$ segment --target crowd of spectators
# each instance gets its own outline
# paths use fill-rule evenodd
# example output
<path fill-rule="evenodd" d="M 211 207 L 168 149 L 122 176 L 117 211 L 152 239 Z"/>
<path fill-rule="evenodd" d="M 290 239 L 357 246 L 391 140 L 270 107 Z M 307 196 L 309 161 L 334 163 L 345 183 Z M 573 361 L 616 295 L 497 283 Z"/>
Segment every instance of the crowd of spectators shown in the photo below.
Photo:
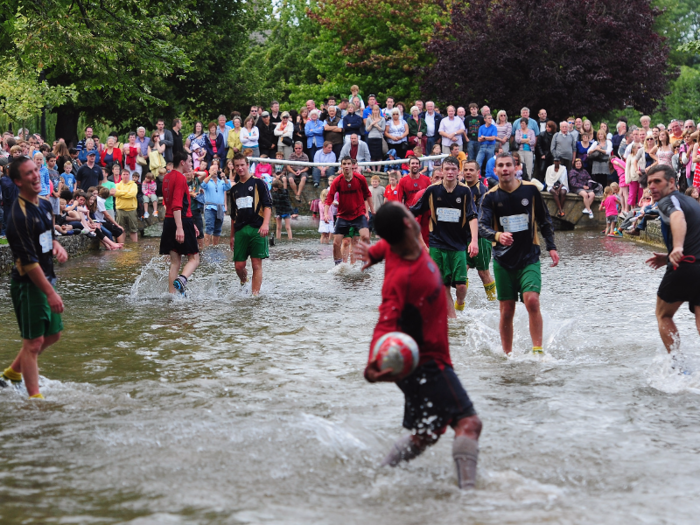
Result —
<path fill-rule="evenodd" d="M 189 133 L 183 131 L 181 119 L 174 119 L 169 127 L 159 118 L 150 134 L 143 126 L 121 137 L 114 131 L 101 141 L 90 125 L 76 144 L 67 144 L 62 138 L 48 145 L 39 134 L 4 132 L 0 152 L 0 168 L 19 155 L 31 156 L 40 166 L 42 194 L 53 202 L 58 234 L 67 235 L 83 232 L 120 244 L 127 235 L 136 242 L 140 222 L 158 216 L 159 187 L 176 151 L 184 151 L 192 158 L 193 174 L 188 174 L 195 217 L 208 244 L 218 242 L 223 203 L 216 197 L 220 188 L 222 195 L 234 181 L 231 159 L 237 152 L 260 160 L 251 164 L 251 172 L 267 181 L 270 188 L 277 178 L 277 189 L 288 194 L 293 212 L 307 182 L 317 188 L 336 173 L 335 163 L 347 156 L 360 163 L 397 160 L 395 164 L 369 167 L 372 171 L 388 171 L 399 178 L 408 172 L 407 158 L 450 153 L 462 161 L 476 159 L 484 181 L 491 187 L 498 182 L 492 166 L 499 151 L 513 152 L 519 177 L 550 193 L 562 218 L 568 193 L 582 196 L 585 214 L 593 218 L 592 202 L 615 184 L 620 214 L 630 214 L 629 229 L 638 231 L 653 210 L 644 199 L 645 171 L 654 164 L 669 164 L 678 172 L 680 189 L 700 188 L 700 158 L 695 121 L 687 120 L 652 126 L 650 117 L 642 116 L 637 126 L 622 117 L 611 130 L 604 121 L 595 126 L 590 120 L 573 116 L 557 123 L 541 108 L 534 119 L 529 108 L 522 108 L 519 117 L 512 122 L 505 110 L 498 111 L 494 120 L 489 107 L 470 103 L 466 108 L 449 105 L 442 110 L 432 101 L 417 100 L 408 105 L 389 96 L 381 104 L 373 93 L 364 98 L 357 86 L 352 86 L 349 97 L 329 97 L 318 105 L 311 99 L 299 110 L 282 111 L 276 100 L 267 109 L 256 105 L 209 122 L 195 121 Z M 3 211 L 7 213 L 18 193 L 7 177 L 1 177 Z M 440 159 L 421 161 L 421 171 L 429 176 L 440 167 Z M 274 164 L 277 159 L 301 162 L 293 165 Z M 312 161 L 321 166 L 305 166 Z"/>

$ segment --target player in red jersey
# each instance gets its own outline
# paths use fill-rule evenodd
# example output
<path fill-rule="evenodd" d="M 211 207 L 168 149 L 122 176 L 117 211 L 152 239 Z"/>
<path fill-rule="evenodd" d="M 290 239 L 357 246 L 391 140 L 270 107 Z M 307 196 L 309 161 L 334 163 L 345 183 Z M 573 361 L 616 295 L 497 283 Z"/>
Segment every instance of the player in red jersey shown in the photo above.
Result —
<path fill-rule="evenodd" d="M 372 247 L 361 241 L 355 252 L 364 263 L 363 270 L 385 258 L 385 273 L 379 317 L 370 345 L 372 349 L 378 338 L 389 332 L 400 331 L 412 336 L 419 346 L 419 361 L 417 369 L 410 376 L 395 382 L 405 395 L 405 408 L 403 425 L 412 432 L 398 440 L 381 465 L 393 466 L 418 456 L 429 446 L 435 444 L 450 424 L 455 431 L 453 454 L 457 469 L 459 487 L 474 488 L 478 453 L 478 440 L 482 425 L 467 394 L 453 370 L 450 356 L 447 329 L 447 305 L 440 271 L 421 244 L 419 225 L 408 210 L 401 204 L 390 202 L 380 208 L 375 217 L 376 231 L 382 239 Z M 380 371 L 377 361 L 369 362 L 365 370 L 365 377 L 369 382 L 392 381 L 391 370 Z"/>
<path fill-rule="evenodd" d="M 431 214 L 428 211 L 417 218 L 419 222 L 421 230 L 421 237 L 426 248 L 429 248 L 430 222 Z M 441 183 L 443 179 L 443 173 L 441 168 L 436 168 L 431 175 L 430 180 L 432 184 Z M 424 188 L 415 195 L 415 202 L 418 202 L 428 188 Z"/>
<path fill-rule="evenodd" d="M 342 175 L 335 178 L 329 188 L 325 204 L 325 217 L 330 217 L 330 207 L 334 200 L 336 193 L 338 193 L 338 210 L 336 222 L 334 228 L 333 255 L 336 266 L 342 262 L 341 247 L 343 237 L 349 234 L 352 227 L 358 231 L 363 242 L 369 243 L 368 215 L 367 210 L 374 212 L 371 196 L 366 180 L 362 175 L 353 172 L 352 159 L 348 155 L 341 160 Z"/>
<path fill-rule="evenodd" d="M 190 157 L 184 153 L 178 151 L 174 156 L 173 161 L 175 169 L 165 175 L 162 186 L 163 202 L 166 212 L 164 221 L 159 253 L 163 255 L 170 255 L 169 288 L 170 293 L 180 292 L 183 296 L 188 279 L 194 272 L 199 264 L 199 250 L 197 242 L 198 231 L 192 216 L 189 188 L 184 174 L 192 170 Z M 183 255 L 187 255 L 188 261 L 183 270 L 179 274 Z"/>
<path fill-rule="evenodd" d="M 427 187 L 431 186 L 431 179 L 420 173 L 421 167 L 420 160 L 414 156 L 409 156 L 409 174 L 401 179 L 397 185 L 398 195 L 397 200 L 409 207 L 416 203 Z M 430 214 L 426 213 L 416 219 L 420 222 L 423 241 L 427 248 L 429 239 L 429 228 Z"/>

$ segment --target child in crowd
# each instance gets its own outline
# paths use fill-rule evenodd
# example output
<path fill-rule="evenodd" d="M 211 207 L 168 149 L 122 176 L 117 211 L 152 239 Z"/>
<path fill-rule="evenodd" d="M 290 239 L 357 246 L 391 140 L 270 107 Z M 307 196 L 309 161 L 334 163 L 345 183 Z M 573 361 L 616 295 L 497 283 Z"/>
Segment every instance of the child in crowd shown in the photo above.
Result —
<path fill-rule="evenodd" d="M 638 150 L 639 148 L 637 144 L 632 144 L 631 153 L 627 156 L 626 165 L 625 179 L 629 187 L 629 192 L 628 203 L 630 207 L 637 207 L 642 195 L 642 190 L 639 183 L 639 169 L 637 157 Z M 645 159 L 642 155 L 642 161 Z"/>
<path fill-rule="evenodd" d="M 254 176 L 257 168 L 257 163 L 249 161 L 249 173 Z M 253 149 L 251 148 L 244 148 L 243 152 L 244 156 L 248 157 L 252 157 L 253 155 Z"/>
<path fill-rule="evenodd" d="M 276 179 L 280 178 L 284 174 L 285 166 L 286 165 L 280 164 L 275 164 L 274 169 L 274 178 Z M 284 152 L 278 151 L 276 154 L 276 159 L 279 160 L 284 160 Z"/>
<path fill-rule="evenodd" d="M 275 239 L 281 239 L 282 227 L 283 219 L 289 240 L 293 239 L 291 227 L 291 204 L 287 187 L 287 178 L 283 177 L 272 182 L 271 196 L 272 205 L 275 209 L 276 231 Z"/>
<path fill-rule="evenodd" d="M 60 193 L 63 189 L 62 183 L 58 172 L 56 169 L 56 156 L 52 153 L 48 153 L 46 156 L 46 169 L 48 170 L 50 185 L 50 189 L 49 200 L 52 204 L 54 216 L 60 216 Z"/>
<path fill-rule="evenodd" d="M 201 180 L 207 176 L 208 176 L 207 163 L 206 161 L 202 159 L 199 163 L 199 164 L 198 168 L 194 170 L 194 172 L 195 176 L 199 178 Z"/>
<path fill-rule="evenodd" d="M 256 167 L 254 176 L 261 179 L 266 183 L 268 187 L 268 191 L 271 191 L 272 186 L 273 176 L 272 178 L 273 169 L 271 164 L 266 162 L 260 162 Z M 267 154 L 262 154 L 259 158 L 268 158 Z"/>
<path fill-rule="evenodd" d="M 384 165 L 384 172 L 398 170 L 402 169 L 400 163 L 395 164 L 390 164 Z M 385 160 L 396 160 L 397 154 L 395 149 L 388 149 L 387 156 Z"/>
<path fill-rule="evenodd" d="M 115 242 L 123 245 L 125 238 L 125 231 L 118 224 L 111 215 L 107 213 L 106 204 L 107 199 L 111 198 L 110 189 L 102 185 L 98 190 L 98 194 L 91 208 L 91 217 L 95 222 L 100 223 L 103 230 L 111 235 L 111 239 Z"/>
<path fill-rule="evenodd" d="M 409 172 L 409 167 L 408 162 L 405 162 L 401 164 L 401 172 L 404 176 L 408 174 Z M 408 157 L 414 155 L 414 151 L 409 149 L 406 153 L 405 159 L 408 159 Z"/>
<path fill-rule="evenodd" d="M 60 211 L 59 215 L 55 219 L 55 225 L 54 227 L 56 235 L 60 236 L 65 235 L 74 235 L 73 225 L 68 224 L 66 208 L 67 201 L 61 197 L 59 201 L 60 205 Z"/>
<path fill-rule="evenodd" d="M 613 190 L 610 186 L 606 186 L 604 190 L 603 198 L 599 207 L 600 211 L 605 210 L 606 218 L 606 229 L 604 234 L 610 237 L 620 237 L 615 232 L 618 219 L 618 210 L 617 206 L 619 201 L 616 195 L 614 195 Z"/>
<path fill-rule="evenodd" d="M 352 87 L 351 85 L 351 94 L 349 98 L 351 102 L 354 98 L 355 98 L 359 99 L 361 108 L 363 111 L 365 108 L 365 104 L 361 95 L 359 91 L 359 87 L 357 85 L 353 85 Z M 359 110 L 358 112 L 356 107 L 356 109 L 357 113 L 361 113 Z"/>
<path fill-rule="evenodd" d="M 321 193 L 320 197 L 319 216 L 320 220 L 318 232 L 321 233 L 320 242 L 322 244 L 328 244 L 330 241 L 334 226 L 334 205 L 329 208 L 329 216 L 326 218 L 325 205 L 325 200 L 328 194 L 328 189 L 324 189 Z M 325 222 L 327 218 L 329 222 Z"/>
<path fill-rule="evenodd" d="M 400 176 L 400 174 L 395 171 L 391 171 L 388 175 L 389 185 L 385 188 L 384 201 L 399 201 L 398 191 L 397 187 Z"/>
<path fill-rule="evenodd" d="M 153 207 L 153 216 L 157 218 L 158 216 L 158 198 L 156 194 L 157 186 L 155 178 L 151 172 L 147 172 L 145 179 L 141 186 L 143 196 L 144 210 L 144 219 L 148 219 L 150 215 L 149 212 L 149 203 L 152 203 Z"/>
<path fill-rule="evenodd" d="M 371 185 L 369 189 L 375 212 L 383 205 L 384 201 L 385 187 L 381 186 L 380 183 L 381 180 L 379 176 L 375 175 L 371 177 Z M 369 223 L 369 227 L 370 233 L 374 233 L 374 215 L 370 211 Z"/>
<path fill-rule="evenodd" d="M 626 164 L 624 160 L 619 157 L 617 153 L 613 152 L 611 163 L 613 168 L 617 174 L 619 182 L 621 206 L 623 215 L 629 212 L 629 206 L 627 201 L 629 196 L 629 189 L 627 180 L 625 175 L 626 169 Z"/>
<path fill-rule="evenodd" d="M 440 168 L 442 164 L 442 159 L 428 161 L 428 175 L 432 177 L 432 173 L 435 168 Z M 434 144 L 431 153 L 430 151 L 430 156 L 436 156 L 442 154 L 441 144 L 439 143 Z"/>
<path fill-rule="evenodd" d="M 688 188 L 687 188 L 685 192 L 685 195 L 689 196 L 694 199 L 700 203 L 700 192 L 698 188 L 693 186 Z"/>
<path fill-rule="evenodd" d="M 646 229 L 646 224 L 647 220 L 659 217 L 658 204 L 654 200 L 649 189 L 644 190 L 642 198 L 640 202 L 641 209 L 636 212 L 631 218 L 628 218 L 622 226 L 629 234 L 637 236 L 639 232 Z"/>

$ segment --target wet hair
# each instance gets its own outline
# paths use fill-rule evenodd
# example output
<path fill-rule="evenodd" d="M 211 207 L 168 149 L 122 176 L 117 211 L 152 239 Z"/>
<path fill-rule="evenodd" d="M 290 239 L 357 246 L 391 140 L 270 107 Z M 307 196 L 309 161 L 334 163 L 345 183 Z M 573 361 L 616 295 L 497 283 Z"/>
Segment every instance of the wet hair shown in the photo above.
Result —
<path fill-rule="evenodd" d="M 236 153 L 233 158 L 234 163 L 237 160 L 245 160 L 246 164 L 250 164 L 249 163 L 248 157 L 240 153 Z"/>
<path fill-rule="evenodd" d="M 407 216 L 404 206 L 391 201 L 381 206 L 374 216 L 374 226 L 377 234 L 390 244 L 395 244 L 400 242 L 405 238 L 406 232 L 406 227 L 403 221 Z"/>
<path fill-rule="evenodd" d="M 173 166 L 179 166 L 182 162 L 186 162 L 188 158 L 188 154 L 186 152 L 182 151 L 177 151 L 173 156 Z"/>
<path fill-rule="evenodd" d="M 674 170 L 671 166 L 663 164 L 658 164 L 649 168 L 647 171 L 647 178 L 654 174 L 658 172 L 662 172 L 663 177 L 668 181 L 675 180 L 676 174 Z"/>
<path fill-rule="evenodd" d="M 443 166 L 446 164 L 450 164 L 455 165 L 459 170 L 460 164 L 460 163 L 458 159 L 453 156 L 448 156 L 443 160 L 442 164 Z"/>

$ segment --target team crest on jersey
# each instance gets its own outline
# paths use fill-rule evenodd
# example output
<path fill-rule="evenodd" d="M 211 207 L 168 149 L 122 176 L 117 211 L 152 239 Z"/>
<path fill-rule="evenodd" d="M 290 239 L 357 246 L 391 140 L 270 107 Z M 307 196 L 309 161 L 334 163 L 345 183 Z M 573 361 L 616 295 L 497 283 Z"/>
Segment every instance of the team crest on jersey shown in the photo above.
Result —
<path fill-rule="evenodd" d="M 524 198 L 525 199 L 522 199 L 521 203 L 523 206 L 527 206 L 529 203 L 528 199 Z"/>
<path fill-rule="evenodd" d="M 253 191 L 253 186 L 251 186 L 247 189 L 250 191 Z"/>
<path fill-rule="evenodd" d="M 46 213 L 47 219 L 51 220 L 52 218 L 50 213 L 48 212 Z"/>
<path fill-rule="evenodd" d="M 461 203 L 461 198 L 459 197 L 456 198 L 456 203 Z"/>

